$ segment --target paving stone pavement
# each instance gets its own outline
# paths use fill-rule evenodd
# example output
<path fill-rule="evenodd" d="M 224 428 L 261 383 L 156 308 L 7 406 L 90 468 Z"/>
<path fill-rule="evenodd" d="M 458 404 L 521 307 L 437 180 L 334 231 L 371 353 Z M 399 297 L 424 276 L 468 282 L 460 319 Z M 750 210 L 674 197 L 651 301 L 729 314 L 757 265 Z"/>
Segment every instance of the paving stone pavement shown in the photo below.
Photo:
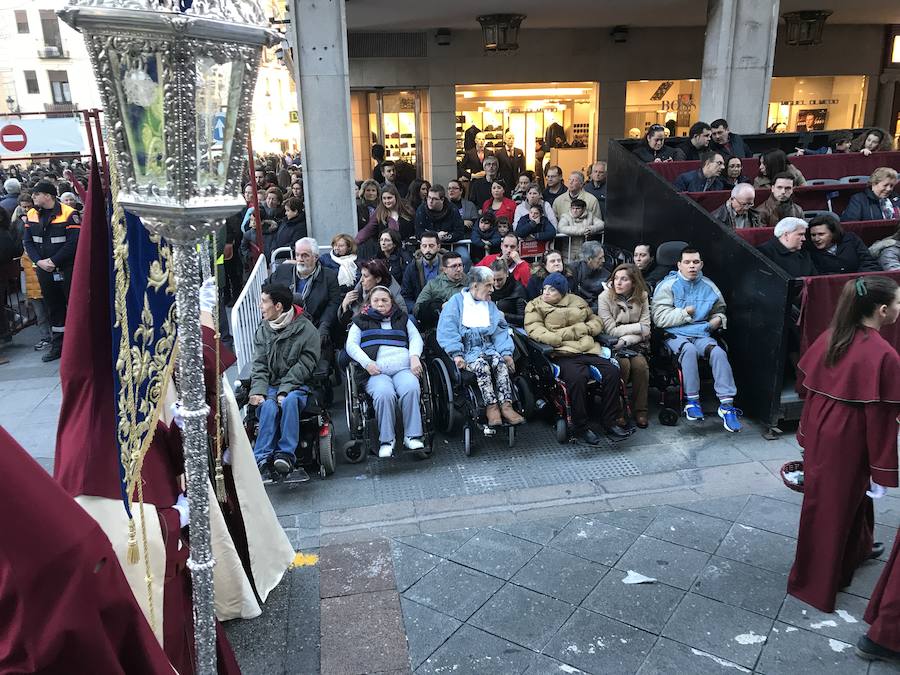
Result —
<path fill-rule="evenodd" d="M 836 614 L 826 615 L 785 595 L 786 575 L 794 554 L 794 535 L 800 511 L 787 490 L 780 496 L 748 495 L 700 500 L 679 505 L 631 509 L 392 538 L 393 562 L 408 641 L 409 667 L 414 673 L 675 673 L 749 672 L 773 675 L 808 673 L 861 673 L 900 672 L 883 664 L 871 666 L 854 655 L 852 645 L 866 628 L 861 616 L 884 562 L 875 560 L 862 566 L 848 591 L 839 595 Z M 893 521 L 888 509 L 879 510 L 879 534 L 889 545 L 897 531 L 882 521 Z M 632 571 L 657 580 L 643 585 L 622 583 Z"/>

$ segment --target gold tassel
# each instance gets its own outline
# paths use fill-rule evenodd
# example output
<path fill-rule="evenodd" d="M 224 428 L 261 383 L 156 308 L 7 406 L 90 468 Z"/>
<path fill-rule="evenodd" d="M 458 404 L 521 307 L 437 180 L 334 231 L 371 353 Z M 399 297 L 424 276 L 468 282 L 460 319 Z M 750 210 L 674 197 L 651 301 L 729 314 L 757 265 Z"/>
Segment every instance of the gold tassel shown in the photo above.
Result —
<path fill-rule="evenodd" d="M 136 527 L 133 518 L 129 518 L 129 535 L 126 560 L 128 564 L 137 564 L 140 560 L 137 538 Z"/>
<path fill-rule="evenodd" d="M 221 455 L 216 457 L 215 476 L 215 489 L 217 498 L 220 503 L 225 504 L 227 497 L 225 485 L 224 471 L 223 470 Z"/>

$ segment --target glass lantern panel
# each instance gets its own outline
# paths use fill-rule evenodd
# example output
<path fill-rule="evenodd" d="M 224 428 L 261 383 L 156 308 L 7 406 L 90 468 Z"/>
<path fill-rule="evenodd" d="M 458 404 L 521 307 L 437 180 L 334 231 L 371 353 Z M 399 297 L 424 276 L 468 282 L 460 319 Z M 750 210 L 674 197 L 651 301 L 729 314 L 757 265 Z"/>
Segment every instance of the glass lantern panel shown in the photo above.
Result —
<path fill-rule="evenodd" d="M 235 150 L 233 141 L 238 115 L 244 65 L 242 61 L 225 61 L 220 63 L 208 56 L 201 56 L 197 59 L 196 74 L 196 139 L 197 183 L 201 193 L 222 194 L 228 165 Z"/>
<path fill-rule="evenodd" d="M 125 53 L 110 51 L 110 57 L 119 103 L 127 148 L 118 148 L 130 155 L 134 169 L 134 178 L 139 188 L 146 189 L 158 185 L 164 188 L 166 182 L 165 159 L 165 126 L 160 62 L 157 53 Z"/>

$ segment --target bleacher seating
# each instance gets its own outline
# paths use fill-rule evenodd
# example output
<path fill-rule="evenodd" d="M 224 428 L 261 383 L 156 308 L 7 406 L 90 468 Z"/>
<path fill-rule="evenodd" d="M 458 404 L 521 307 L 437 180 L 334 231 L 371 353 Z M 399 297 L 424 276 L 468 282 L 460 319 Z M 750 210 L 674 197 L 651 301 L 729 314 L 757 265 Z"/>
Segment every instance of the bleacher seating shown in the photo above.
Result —
<path fill-rule="evenodd" d="M 775 428 L 780 420 L 797 419 L 803 406 L 794 389 L 792 371 L 787 365 L 788 326 L 784 318 L 789 316 L 793 283 L 778 266 L 754 249 L 773 236 L 773 227 L 732 231 L 707 215 L 728 200 L 729 191 L 677 194 L 670 183 L 681 173 L 699 168 L 700 162 L 640 163 L 624 144 L 610 143 L 610 161 L 607 238 L 616 245 L 627 246 L 641 240 L 656 245 L 675 238 L 687 240 L 702 248 L 706 273 L 717 283 L 728 301 L 730 356 L 745 411 Z M 790 159 L 812 184 L 795 189 L 793 200 L 807 211 L 828 209 L 841 214 L 852 195 L 866 188 L 869 174 L 881 165 L 900 169 L 900 152 L 877 153 L 867 156 L 861 154 L 804 156 Z M 800 325 L 804 348 L 827 328 L 832 316 L 838 293 L 846 280 L 859 275 L 833 275 L 804 279 L 803 312 Z M 858 234 L 867 245 L 892 234 L 898 229 L 898 220 L 843 223 L 846 230 Z M 745 159 L 743 172 L 751 179 L 757 175 L 758 159 Z M 887 337 L 900 349 L 900 328 L 892 327 Z M 770 196 L 770 189 L 756 190 L 757 206 Z M 865 177 L 857 182 L 850 182 L 849 177 Z M 689 202 L 702 206 L 706 214 Z M 899 279 L 900 273 L 886 273 Z"/>
<path fill-rule="evenodd" d="M 803 186 L 796 188 L 793 193 L 793 201 L 805 210 L 831 210 L 839 214 L 845 209 L 852 195 L 865 189 L 869 186 L 865 183 L 843 183 L 835 185 L 823 185 Z M 706 210 L 712 212 L 721 206 L 730 196 L 730 191 L 710 191 L 698 193 L 683 193 L 688 197 L 694 200 Z M 767 189 L 756 189 L 755 205 L 759 206 L 769 198 L 771 191 Z"/>
<path fill-rule="evenodd" d="M 840 225 L 845 231 L 852 232 L 858 235 L 867 246 L 871 246 L 874 242 L 892 235 L 900 226 L 900 220 L 880 220 L 878 221 L 863 221 L 845 222 Z M 736 234 L 746 241 L 752 246 L 756 247 L 773 237 L 774 228 L 750 228 L 735 230 Z"/>
<path fill-rule="evenodd" d="M 886 166 L 900 170 L 900 152 L 877 152 L 867 156 L 857 152 L 839 155 L 809 155 L 790 158 L 791 163 L 800 171 L 807 180 L 816 179 L 840 179 L 846 177 L 869 176 L 877 167 Z M 650 168 L 672 182 L 683 172 L 699 169 L 700 161 L 687 161 L 685 162 L 662 162 L 647 164 Z M 747 158 L 742 160 L 743 174 L 753 180 L 758 174 L 759 162 L 758 158 Z"/>

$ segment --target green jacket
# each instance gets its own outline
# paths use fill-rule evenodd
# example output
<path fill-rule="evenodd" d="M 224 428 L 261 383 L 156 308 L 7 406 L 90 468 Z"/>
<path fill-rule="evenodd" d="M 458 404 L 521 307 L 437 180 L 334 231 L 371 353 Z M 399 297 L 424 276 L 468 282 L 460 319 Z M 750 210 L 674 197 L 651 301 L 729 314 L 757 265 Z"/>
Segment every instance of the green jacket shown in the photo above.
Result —
<path fill-rule="evenodd" d="M 252 365 L 250 395 L 268 395 L 269 387 L 277 387 L 277 395 L 287 394 L 306 384 L 318 364 L 321 352 L 319 333 L 310 320 L 294 305 L 296 315 L 292 322 L 280 331 L 274 331 L 270 326 L 268 321 L 262 320 L 256 332 L 254 355 Z"/>
<path fill-rule="evenodd" d="M 425 285 L 417 299 L 412 314 L 417 315 L 420 307 L 432 301 L 437 300 L 442 304 L 461 291 L 468 286 L 468 279 L 466 275 L 458 282 L 452 282 L 443 272 Z"/>

